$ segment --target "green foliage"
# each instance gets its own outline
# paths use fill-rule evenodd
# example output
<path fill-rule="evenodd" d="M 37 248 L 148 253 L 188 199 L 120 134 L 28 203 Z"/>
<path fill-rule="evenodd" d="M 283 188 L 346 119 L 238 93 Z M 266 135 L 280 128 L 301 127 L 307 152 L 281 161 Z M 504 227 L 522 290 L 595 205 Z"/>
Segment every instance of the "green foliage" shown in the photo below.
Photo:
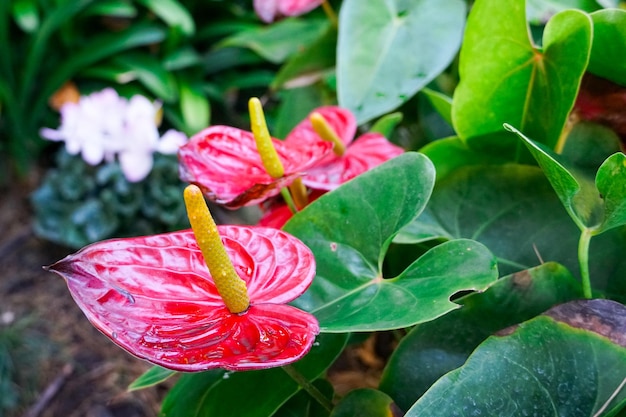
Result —
<path fill-rule="evenodd" d="M 85 163 L 80 156 L 71 156 L 63 149 L 58 152 L 56 160 L 57 167 L 49 170 L 40 188 L 32 195 L 32 202 L 35 212 L 35 233 L 47 239 L 74 248 L 78 248 L 96 241 L 112 237 L 136 236 L 176 230 L 189 227 L 185 208 L 181 197 L 184 184 L 178 179 L 177 160 L 175 156 L 156 154 L 153 169 L 147 178 L 137 183 L 130 183 L 124 176 L 118 163 L 106 163 L 93 167 Z"/>
<path fill-rule="evenodd" d="M 0 56 L 14 57 L 17 46 L 25 50 L 25 59 L 0 62 L 1 130 L 11 133 L 0 144 L 18 162 L 25 154 L 42 120 L 52 119 L 44 103 L 64 81 L 75 78 L 88 89 L 112 83 L 127 95 L 141 92 L 162 100 L 166 122 L 191 135 L 211 123 L 249 128 L 244 104 L 251 95 L 264 97 L 271 132 L 281 138 L 316 106 L 338 103 L 356 113 L 361 131 L 381 131 L 411 151 L 327 193 L 295 215 L 283 228 L 309 245 L 317 261 L 317 275 L 307 292 L 293 303 L 317 316 L 322 332 L 310 354 L 294 365 L 328 397 L 335 395 L 324 374 L 343 350 L 350 332 L 408 330 L 390 357 L 378 389 L 354 390 L 335 400 L 334 411 L 323 410 L 281 369 L 234 373 L 217 370 L 181 376 L 162 404 L 162 416 L 246 415 L 264 416 L 423 415 L 618 415 L 625 408 L 623 322 L 626 295 L 626 199 L 623 112 L 626 83 L 626 48 L 626 12 L 622 2 L 581 0 L 371 1 L 347 0 L 330 2 L 339 12 L 338 22 L 323 18 L 322 8 L 265 26 L 255 18 L 249 2 L 151 1 L 61 1 L 56 9 L 43 8 L 43 0 L 0 4 Z M 141 184 L 128 184 L 115 163 L 92 168 L 62 151 L 33 199 L 39 235 L 75 248 L 106 237 L 149 233 L 186 227 L 175 158 L 158 156 L 153 173 Z M 594 120 L 580 99 L 581 81 L 586 72 L 613 82 L 605 91 L 592 91 Z M 98 16 L 123 16 L 130 23 L 122 31 L 90 31 L 88 23 Z M 137 389 L 162 381 L 170 372 L 155 368 L 134 384 Z M 46 52 L 53 49 L 50 74 L 40 66 Z M 14 32 L 30 42 L 9 43 Z M 572 301 L 596 296 L 605 300 Z"/>

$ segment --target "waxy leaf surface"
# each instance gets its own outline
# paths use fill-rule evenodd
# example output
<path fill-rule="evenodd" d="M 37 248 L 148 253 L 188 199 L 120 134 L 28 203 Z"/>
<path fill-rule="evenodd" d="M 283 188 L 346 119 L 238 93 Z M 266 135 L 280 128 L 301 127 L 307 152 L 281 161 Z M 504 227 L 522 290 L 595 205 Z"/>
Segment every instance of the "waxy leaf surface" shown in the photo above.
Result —
<path fill-rule="evenodd" d="M 338 103 L 354 112 L 359 124 L 391 111 L 412 97 L 445 69 L 455 57 L 462 40 L 467 5 L 461 0 L 440 0 L 436 2 L 421 0 L 410 1 L 390 0 L 348 0 L 343 2 L 340 12 L 337 64 Z"/>
<path fill-rule="evenodd" d="M 455 91 L 452 117 L 458 134 L 463 140 L 476 136 L 503 131 L 503 123 L 513 124 L 531 136 L 551 147 L 555 145 L 575 100 L 581 78 L 587 66 L 591 47 L 592 29 L 591 18 L 586 13 L 575 10 L 567 10 L 556 15 L 547 23 L 543 36 L 542 51 L 535 47 L 529 38 L 524 6 L 526 2 L 517 0 L 482 0 L 476 2 L 471 10 L 461 50 L 459 63 L 460 83 Z"/>
<path fill-rule="evenodd" d="M 275 229 L 238 226 L 217 226 L 226 250 L 238 274 L 247 284 L 251 307 L 243 313 L 233 314 L 227 309 L 217 291 L 191 230 L 144 237 L 110 240 L 90 245 L 48 268 L 64 277 L 75 300 L 92 324 L 117 344 L 136 356 L 170 369 L 185 371 L 197 371 L 220 367 L 235 370 L 260 369 L 287 364 L 300 358 L 308 352 L 318 331 L 317 321 L 310 314 L 284 304 L 299 296 L 310 284 L 315 272 L 315 261 L 310 250 L 294 237 Z"/>
<path fill-rule="evenodd" d="M 626 374 L 626 307 L 611 300 L 580 300 L 557 306 L 540 316 L 488 339 L 478 347 L 463 366 L 445 375 L 426 392 L 407 413 L 406 417 L 456 415 L 461 410 L 467 415 L 531 415 L 586 416 L 615 415 L 626 402 L 626 390 L 619 388 Z"/>
<path fill-rule="evenodd" d="M 348 182 L 339 188 L 324 195 L 295 216 L 285 225 L 285 229 L 299 237 L 313 250 L 318 263 L 317 276 L 310 290 L 296 301 L 297 305 L 317 315 L 323 332 L 334 332 L 380 330 L 405 327 L 434 318 L 459 306 L 449 301 L 449 297 L 460 290 L 482 290 L 497 277 L 494 258 L 481 244 L 466 240 L 450 242 L 434 249 L 419 259 L 398 277 L 385 280 L 382 275 L 382 263 L 389 244 L 399 230 L 414 219 L 426 205 L 434 183 L 434 169 L 426 157 L 416 153 L 405 153 Z"/>
<path fill-rule="evenodd" d="M 285 175 L 277 179 L 272 178 L 267 172 L 263 165 L 252 133 L 228 126 L 212 126 L 200 132 L 190 139 L 179 151 L 181 179 L 200 187 L 209 199 L 231 208 L 257 204 L 279 193 L 281 188 L 287 186 L 306 170 L 320 161 L 332 150 L 332 143 L 320 140 L 307 142 L 306 146 L 293 146 L 273 138 L 273 144 L 285 169 Z"/>
<path fill-rule="evenodd" d="M 598 234 L 615 227 L 626 224 L 626 156 L 620 152 L 614 154 L 607 158 L 597 171 L 595 182 L 575 169 L 567 167 L 565 162 L 560 160 L 559 156 L 537 143 L 532 141 L 523 134 L 508 125 L 507 128 L 516 133 L 524 142 L 541 167 L 560 199 L 562 203 L 574 221 L 582 229 L 593 229 L 593 234 Z"/>
<path fill-rule="evenodd" d="M 581 286 L 563 266 L 553 263 L 548 263 L 501 278 L 483 293 L 474 293 L 456 300 L 463 307 L 430 322 L 421 324 L 413 329 L 400 343 L 392 355 L 384 371 L 379 388 L 391 396 L 402 409 L 406 410 L 441 377 L 448 372 L 462 365 L 476 347 L 492 334 L 507 327 L 530 319 L 556 305 L 582 297 Z"/>

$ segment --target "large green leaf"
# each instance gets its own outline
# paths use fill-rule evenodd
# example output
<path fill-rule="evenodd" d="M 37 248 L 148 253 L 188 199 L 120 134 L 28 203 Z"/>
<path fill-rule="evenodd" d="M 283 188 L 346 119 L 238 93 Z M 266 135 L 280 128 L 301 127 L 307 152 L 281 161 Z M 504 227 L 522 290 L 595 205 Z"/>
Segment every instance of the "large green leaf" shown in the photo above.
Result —
<path fill-rule="evenodd" d="M 329 24 L 328 20 L 314 19 L 305 19 L 289 18 L 268 26 L 260 26 L 254 29 L 243 31 L 225 39 L 219 43 L 219 47 L 238 47 L 249 48 L 270 62 L 278 64 L 283 62 L 289 57 L 311 44 L 321 37 L 328 30 Z"/>
<path fill-rule="evenodd" d="M 561 160 L 559 156 L 537 143 L 533 141 L 517 130 L 507 125 L 507 128 L 516 133 L 524 142 L 539 164 L 568 212 L 580 229 L 591 229 L 593 234 L 599 234 L 612 228 L 626 224 L 626 156 L 620 152 L 614 154 L 605 160 L 598 170 L 595 182 L 572 167 L 566 167 L 566 162 Z"/>
<path fill-rule="evenodd" d="M 463 307 L 433 321 L 416 326 L 400 343 L 388 362 L 380 383 L 380 389 L 390 395 L 402 409 L 406 410 L 438 379 L 446 373 L 462 365 L 474 349 L 490 335 L 506 327 L 530 319 L 555 305 L 582 297 L 580 285 L 563 266 L 553 263 L 548 263 L 502 278 L 483 293 L 474 293 L 457 300 Z"/>
<path fill-rule="evenodd" d="M 432 319 L 459 306 L 449 301 L 449 297 L 462 290 L 482 290 L 496 278 L 495 258 L 481 245 L 469 240 L 452 241 L 432 249 L 395 278 L 385 279 L 382 275 L 382 262 L 390 242 L 398 231 L 413 220 L 425 206 L 433 186 L 434 172 L 430 161 L 421 154 L 406 153 L 360 176 L 318 199 L 297 215 L 285 226 L 285 230 L 299 237 L 313 250 L 317 261 L 317 275 L 310 289 L 296 301 L 299 306 L 314 313 L 320 322 L 322 332 L 337 332 L 379 330 L 405 327 Z"/>
<path fill-rule="evenodd" d="M 626 85 L 626 60 L 613 58 L 626 56 L 626 10 L 608 9 L 610 10 L 603 10 L 590 14 L 593 20 L 594 30 L 593 43 L 588 70 L 597 75 L 623 85 Z"/>
<path fill-rule="evenodd" d="M 592 28 L 590 16 L 577 10 L 567 10 L 557 14 L 548 23 L 543 34 L 543 51 L 539 50 L 533 46 L 529 38 L 524 9 L 524 0 L 477 0 L 473 6 L 467 25 L 459 63 L 460 81 L 453 98 L 453 119 L 457 133 L 463 139 L 503 131 L 503 122 L 512 124 L 551 147 L 556 143 L 575 100 L 581 79 L 587 65 L 591 47 Z"/>
<path fill-rule="evenodd" d="M 497 337 L 491 337 L 481 344 L 462 367 L 447 374 L 436 383 L 414 404 L 405 417 L 423 417 L 447 415 L 564 416 L 584 417 L 616 414 L 626 403 L 626 390 L 620 388 L 626 374 L 626 341 L 623 336 L 626 331 L 626 307 L 610 300 L 587 300 L 572 302 L 555 307 L 543 315 L 508 330 Z"/>
<path fill-rule="evenodd" d="M 456 55 L 461 42 L 467 6 L 464 1 L 458 0 L 429 1 L 425 0 L 406 1 L 400 0 L 346 0 L 341 4 L 337 61 L 338 103 L 354 112 L 359 124 L 393 110 L 412 96 L 445 69 Z"/>
<path fill-rule="evenodd" d="M 579 233 L 566 214 L 540 169 L 530 166 L 508 164 L 504 165 L 469 166 L 457 169 L 438 182 L 427 208 L 411 225 L 402 230 L 399 241 L 405 243 L 425 241 L 428 233 L 433 232 L 432 238 L 467 238 L 477 240 L 491 249 L 498 259 L 500 271 L 505 274 L 529 268 L 540 263 L 538 255 L 546 261 L 552 260 L 563 262 L 569 268 L 578 266 L 571 260 L 576 251 Z"/>
<path fill-rule="evenodd" d="M 254 417 L 270 417 L 286 402 L 300 390 L 298 385 L 281 367 L 263 370 L 244 372 L 227 372 L 216 370 L 208 372 L 204 378 L 202 374 L 189 374 L 183 375 L 164 401 L 160 415 L 164 417 L 179 417 L 239 416 Z M 343 349 L 347 340 L 347 335 L 326 335 L 319 335 L 311 351 L 303 359 L 292 365 L 306 378 L 311 381 L 319 377 L 336 358 Z"/>

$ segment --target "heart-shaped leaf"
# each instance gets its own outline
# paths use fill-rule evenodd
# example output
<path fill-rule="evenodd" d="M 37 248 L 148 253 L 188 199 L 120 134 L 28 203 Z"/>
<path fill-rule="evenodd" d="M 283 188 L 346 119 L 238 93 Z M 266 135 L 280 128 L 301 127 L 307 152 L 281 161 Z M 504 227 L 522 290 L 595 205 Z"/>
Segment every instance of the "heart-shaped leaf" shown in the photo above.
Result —
<path fill-rule="evenodd" d="M 462 365 L 474 349 L 490 335 L 504 328 L 529 319 L 557 304 L 582 297 L 580 285 L 563 266 L 553 263 L 547 263 L 535 268 L 523 271 L 500 279 L 483 293 L 474 293 L 457 300 L 463 307 L 433 321 L 416 326 L 401 342 L 390 358 L 381 380 L 379 389 L 390 395 L 402 409 L 407 410 L 438 379 L 446 373 Z"/>
<path fill-rule="evenodd" d="M 461 239 L 443 243 L 428 251 L 397 277 L 392 279 L 373 278 L 366 283 L 355 281 L 351 287 L 346 288 L 343 296 L 312 311 L 321 323 L 323 331 L 370 331 L 403 328 L 431 320 L 461 306 L 449 300 L 457 292 L 472 290 L 481 291 L 498 278 L 495 257 L 481 244 L 474 241 Z"/>
<path fill-rule="evenodd" d="M 543 315 L 508 330 L 497 337 L 491 337 L 479 346 L 462 367 L 445 375 L 426 392 L 407 413 L 405 417 L 454 415 L 463 410 L 464 415 L 557 415 L 586 416 L 615 415 L 626 403 L 626 390 L 622 389 L 626 373 L 626 307 L 610 300 L 581 300 L 557 306 Z"/>
<path fill-rule="evenodd" d="M 592 24 L 589 15 L 575 10 L 567 10 L 555 15 L 548 23 L 543 34 L 543 50 L 538 49 L 530 42 L 523 1 L 515 0 L 481 0 L 474 4 L 468 20 L 459 63 L 460 81 L 453 98 L 453 119 L 456 131 L 462 139 L 502 131 L 504 123 L 511 123 L 551 147 L 556 143 L 576 97 L 581 78 L 586 68 L 591 47 Z"/>
<path fill-rule="evenodd" d="M 466 9 L 465 2 L 458 0 L 440 0 L 436 2 L 419 0 L 409 2 L 397 0 L 345 0 L 342 5 L 340 15 L 337 64 L 338 98 L 340 105 L 354 112 L 359 124 L 391 111 L 406 101 L 446 68 L 456 55 L 462 38 Z M 411 47 L 412 51 L 407 51 L 407 44 Z"/>
<path fill-rule="evenodd" d="M 330 193 L 324 195 L 290 220 L 284 229 L 301 238 L 315 254 L 318 266 L 316 278 L 310 289 L 296 303 L 306 310 L 314 312 L 326 332 L 379 330 L 404 327 L 434 318 L 459 306 L 449 302 L 449 297 L 462 289 L 482 289 L 496 278 L 495 258 L 478 243 L 465 240 L 450 242 L 432 250 L 396 278 L 384 279 L 382 275 L 382 264 L 388 245 L 399 230 L 414 219 L 425 206 L 433 186 L 434 171 L 430 162 L 422 154 L 406 153 L 354 179 Z M 414 310 L 411 306 L 419 306 L 423 303 L 429 305 L 428 309 Z M 422 296 L 419 291 L 431 291 L 430 295 Z"/>

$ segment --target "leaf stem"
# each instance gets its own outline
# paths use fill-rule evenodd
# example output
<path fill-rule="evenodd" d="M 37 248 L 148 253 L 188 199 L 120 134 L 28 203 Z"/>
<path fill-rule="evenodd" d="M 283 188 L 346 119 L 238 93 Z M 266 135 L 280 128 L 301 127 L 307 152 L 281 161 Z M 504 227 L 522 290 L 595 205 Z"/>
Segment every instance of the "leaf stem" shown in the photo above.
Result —
<path fill-rule="evenodd" d="M 580 268 L 582 284 L 583 296 L 588 299 L 592 299 L 592 292 L 590 280 L 589 267 L 589 247 L 592 234 L 590 229 L 584 228 L 581 234 L 578 247 L 578 256 Z"/>
<path fill-rule="evenodd" d="M 313 398 L 328 411 L 331 412 L 333 409 L 333 405 L 331 401 L 316 387 L 306 378 L 292 365 L 285 365 L 281 367 L 291 378 Z"/>
<path fill-rule="evenodd" d="M 322 4 L 322 7 L 327 17 L 333 26 L 336 28 L 338 27 L 338 18 L 336 13 L 330 4 L 329 0 L 324 0 Z"/>
<path fill-rule="evenodd" d="M 296 214 L 298 211 L 293 200 L 289 190 L 287 187 L 283 187 L 282 189 L 281 187 L 281 194 L 287 205 L 293 214 Z"/>

